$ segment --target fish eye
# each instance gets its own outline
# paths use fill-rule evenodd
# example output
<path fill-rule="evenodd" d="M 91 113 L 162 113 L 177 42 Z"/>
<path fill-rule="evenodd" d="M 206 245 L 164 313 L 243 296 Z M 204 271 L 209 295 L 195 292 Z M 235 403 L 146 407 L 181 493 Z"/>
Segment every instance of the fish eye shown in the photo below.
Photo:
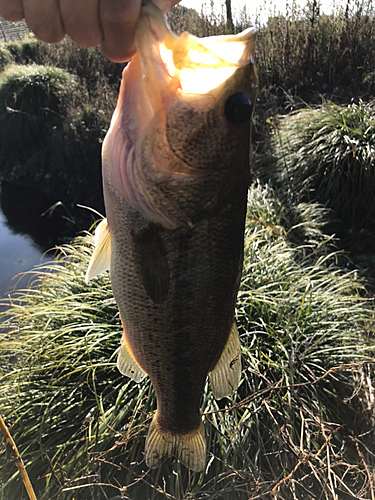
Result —
<path fill-rule="evenodd" d="M 224 112 L 226 117 L 228 121 L 236 125 L 239 125 L 249 121 L 251 117 L 252 105 L 251 101 L 247 94 L 241 92 L 237 92 L 230 97 L 226 100 Z"/>

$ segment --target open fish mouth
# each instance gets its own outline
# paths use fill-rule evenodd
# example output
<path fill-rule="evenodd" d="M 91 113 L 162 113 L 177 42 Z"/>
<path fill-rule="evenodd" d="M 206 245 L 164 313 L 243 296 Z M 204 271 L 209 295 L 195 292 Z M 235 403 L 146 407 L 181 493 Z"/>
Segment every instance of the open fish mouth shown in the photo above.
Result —
<path fill-rule="evenodd" d="M 132 114 L 139 131 L 143 130 L 160 110 L 165 110 L 172 99 L 181 99 L 194 95 L 210 94 L 215 97 L 220 91 L 220 85 L 226 81 L 240 68 L 252 62 L 255 38 L 255 28 L 249 28 L 236 35 L 218 36 L 198 38 L 186 32 L 177 37 L 169 28 L 162 13 L 150 0 L 142 8 L 135 35 L 135 43 L 137 52 L 125 70 L 117 110 L 123 107 L 123 112 L 128 115 Z"/>
<path fill-rule="evenodd" d="M 171 32 L 165 22 L 161 20 L 161 12 L 150 2 L 143 8 L 136 35 L 136 45 L 139 56 L 143 64 L 144 75 L 153 73 L 159 82 L 163 79 L 167 79 L 165 83 L 171 89 L 177 89 L 186 94 L 204 94 L 215 88 L 228 79 L 241 66 L 248 64 L 252 56 L 254 44 L 254 29 L 250 28 L 237 35 L 197 38 L 185 31 L 179 37 Z M 150 57 L 150 47 L 154 48 Z M 148 37 L 143 35 L 147 29 Z"/>

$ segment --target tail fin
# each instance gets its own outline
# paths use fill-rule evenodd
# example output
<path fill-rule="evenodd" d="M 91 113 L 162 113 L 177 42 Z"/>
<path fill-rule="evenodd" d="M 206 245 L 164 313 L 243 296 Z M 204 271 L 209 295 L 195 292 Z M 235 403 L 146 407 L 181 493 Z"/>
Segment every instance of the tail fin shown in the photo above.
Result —
<path fill-rule="evenodd" d="M 160 430 L 156 421 L 157 413 L 151 424 L 146 441 L 145 454 L 146 463 L 151 468 L 157 467 L 163 458 L 167 458 L 173 456 L 180 460 L 183 465 L 192 470 L 198 472 L 204 469 L 206 457 L 206 446 L 204 434 L 203 422 L 198 429 L 187 434 L 174 434 Z"/>

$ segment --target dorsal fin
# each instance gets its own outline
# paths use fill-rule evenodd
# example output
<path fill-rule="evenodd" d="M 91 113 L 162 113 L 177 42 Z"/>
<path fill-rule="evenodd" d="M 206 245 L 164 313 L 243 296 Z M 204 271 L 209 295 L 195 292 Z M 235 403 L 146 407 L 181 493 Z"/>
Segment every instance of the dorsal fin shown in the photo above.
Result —
<path fill-rule="evenodd" d="M 106 218 L 100 222 L 95 231 L 94 241 L 95 243 L 95 248 L 91 257 L 85 277 L 86 284 L 93 278 L 110 268 L 111 248 L 111 236 L 109 226 Z"/>

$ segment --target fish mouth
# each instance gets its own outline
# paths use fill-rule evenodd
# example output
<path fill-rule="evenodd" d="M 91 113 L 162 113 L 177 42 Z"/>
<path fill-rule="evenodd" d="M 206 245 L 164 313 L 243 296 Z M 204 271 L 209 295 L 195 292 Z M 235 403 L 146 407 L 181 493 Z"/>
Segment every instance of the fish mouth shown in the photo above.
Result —
<path fill-rule="evenodd" d="M 150 0 L 145 2 L 142 8 L 135 35 L 135 43 L 142 70 L 142 82 L 151 98 L 155 91 L 155 85 L 161 94 L 176 93 L 180 98 L 187 94 L 201 95 L 212 92 L 234 74 L 237 69 L 248 64 L 252 60 L 255 38 L 255 28 L 249 28 L 236 35 L 232 35 L 198 38 L 186 32 L 177 37 L 169 28 L 161 11 Z"/>

